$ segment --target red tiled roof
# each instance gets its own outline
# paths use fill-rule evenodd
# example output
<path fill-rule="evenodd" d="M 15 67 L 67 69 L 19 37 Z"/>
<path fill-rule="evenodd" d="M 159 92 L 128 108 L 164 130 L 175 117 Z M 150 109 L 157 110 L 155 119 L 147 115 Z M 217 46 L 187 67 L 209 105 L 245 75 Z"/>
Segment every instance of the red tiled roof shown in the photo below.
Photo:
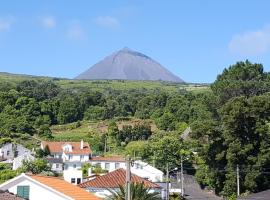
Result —
<path fill-rule="evenodd" d="M 123 157 L 117 156 L 109 156 L 107 157 L 92 157 L 90 161 L 101 161 L 116 162 L 125 162 L 125 159 Z"/>
<path fill-rule="evenodd" d="M 102 176 L 100 176 L 94 179 L 80 184 L 79 187 L 84 188 L 90 187 L 91 188 L 117 188 L 120 186 L 118 185 L 124 186 L 125 184 L 126 174 L 126 170 L 125 170 L 121 168 Z M 160 186 L 150 181 L 144 179 L 136 175 L 132 174 L 131 177 L 131 181 L 135 183 L 144 183 L 145 186 L 149 188 L 160 188 Z"/>
<path fill-rule="evenodd" d="M 74 199 L 75 200 L 100 200 L 100 198 L 96 197 L 94 194 L 90 193 L 79 187 L 71 184 L 59 178 L 55 177 L 44 176 L 32 175 L 27 175 L 29 176 L 35 180 L 53 189 Z"/>
<path fill-rule="evenodd" d="M 51 153 L 59 153 L 63 152 L 63 148 L 62 146 L 66 144 L 70 144 L 72 147 L 72 152 L 67 152 L 65 153 L 72 154 L 91 154 L 92 152 L 90 147 L 88 143 L 86 142 L 84 142 L 83 149 L 81 149 L 81 142 L 57 142 L 45 141 L 40 142 L 42 143 L 43 147 L 48 146 L 49 149 Z"/>

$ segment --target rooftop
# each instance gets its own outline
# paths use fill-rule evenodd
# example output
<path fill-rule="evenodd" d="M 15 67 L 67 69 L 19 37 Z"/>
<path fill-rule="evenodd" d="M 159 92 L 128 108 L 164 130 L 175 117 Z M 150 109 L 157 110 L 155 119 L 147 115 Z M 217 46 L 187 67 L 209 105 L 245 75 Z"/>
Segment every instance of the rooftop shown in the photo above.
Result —
<path fill-rule="evenodd" d="M 27 175 L 29 176 L 35 180 L 49 187 L 74 199 L 75 200 L 99 200 L 99 198 L 92 194 L 77 186 L 71 184 L 59 178 L 55 177 L 44 176 L 32 175 Z"/>
<path fill-rule="evenodd" d="M 72 146 L 72 152 L 66 152 L 69 154 L 91 154 L 92 152 L 90 147 L 88 143 L 87 142 L 83 142 L 83 147 L 81 150 L 81 142 L 55 142 L 47 141 L 43 141 L 40 143 L 44 146 L 42 147 L 48 146 L 49 149 L 51 153 L 59 153 L 64 152 L 63 149 L 63 145 L 64 145 L 68 144 Z"/>
<path fill-rule="evenodd" d="M 120 184 L 122 186 L 126 185 L 125 184 L 126 172 L 127 171 L 121 168 L 102 176 L 100 176 L 94 179 L 80 184 L 79 187 L 84 188 L 90 187 L 91 188 L 118 188 Z M 131 175 L 131 181 L 138 184 L 139 183 L 143 183 L 146 187 L 151 188 L 160 188 L 160 186 L 150 181 L 144 179 L 136 175 L 132 174 Z"/>
<path fill-rule="evenodd" d="M 123 157 L 117 156 L 100 157 L 99 156 L 97 157 L 92 157 L 90 161 L 101 161 L 116 162 L 125 162 L 125 159 Z"/>

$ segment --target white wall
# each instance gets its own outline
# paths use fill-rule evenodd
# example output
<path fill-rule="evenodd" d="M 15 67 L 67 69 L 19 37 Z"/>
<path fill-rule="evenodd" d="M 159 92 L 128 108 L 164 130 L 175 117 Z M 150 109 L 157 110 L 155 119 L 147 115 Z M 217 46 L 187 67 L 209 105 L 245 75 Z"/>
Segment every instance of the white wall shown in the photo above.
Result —
<path fill-rule="evenodd" d="M 101 167 L 101 168 L 105 170 L 105 169 L 109 171 L 110 172 L 114 171 L 115 169 L 116 171 L 116 166 L 115 168 L 116 163 L 119 163 L 119 168 L 125 168 L 125 162 L 115 162 L 109 161 L 111 162 L 107 161 L 92 161 L 90 160 L 91 165 L 97 165 L 99 163 Z M 106 163 L 110 166 L 108 167 L 110 168 L 106 169 L 105 165 L 106 167 Z"/>
<path fill-rule="evenodd" d="M 85 162 L 89 161 L 89 155 L 77 155 L 65 153 L 63 153 L 62 157 L 64 162 L 68 161 L 71 162 Z"/>
<path fill-rule="evenodd" d="M 80 183 L 82 183 L 83 177 L 82 171 L 81 170 L 77 170 L 75 169 L 73 170 L 64 170 L 63 173 L 64 180 L 70 183 L 71 183 L 71 179 L 74 178 L 75 178 L 75 183 L 73 183 L 71 184 L 77 185 L 77 179 L 80 179 Z"/>
<path fill-rule="evenodd" d="M 134 165 L 131 168 L 131 172 L 134 174 L 143 178 L 145 178 L 153 182 L 161 182 L 163 179 L 163 172 L 154 167 L 153 167 L 147 163 L 140 161 L 135 161 Z M 93 165 L 100 164 L 102 169 L 106 169 L 105 165 L 106 165 L 107 162 L 109 164 L 109 168 L 108 171 L 111 172 L 115 170 L 116 170 L 115 165 L 115 163 L 119 163 L 120 165 L 119 169 L 120 168 L 122 168 L 126 169 L 126 165 L 125 162 L 121 162 L 97 161 L 91 161 L 90 159 L 90 163 Z"/>
<path fill-rule="evenodd" d="M 24 180 L 16 185 L 10 188 L 9 187 L 9 192 L 16 194 L 17 194 L 17 186 L 30 186 L 29 197 L 30 197 L 29 200 L 68 200 L 68 198 L 61 197 L 61 196 L 46 189 L 28 180 Z"/>

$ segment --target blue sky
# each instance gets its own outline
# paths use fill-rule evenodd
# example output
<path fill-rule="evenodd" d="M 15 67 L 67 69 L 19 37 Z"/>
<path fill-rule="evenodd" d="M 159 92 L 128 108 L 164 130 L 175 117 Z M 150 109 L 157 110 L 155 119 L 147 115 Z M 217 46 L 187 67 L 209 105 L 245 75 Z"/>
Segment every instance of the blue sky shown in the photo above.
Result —
<path fill-rule="evenodd" d="M 270 1 L 266 0 L 228 0 L 224 1 L 208 0 L 170 0 L 166 1 L 150 0 L 48 0 L 8 0 L 0 2 L 0 71 L 16 73 L 72 78 L 85 70 L 104 57 L 126 46 L 143 53 L 151 57 L 187 82 L 213 82 L 218 74 L 226 67 L 238 61 L 248 59 L 253 62 L 263 63 L 266 71 L 270 71 Z"/>

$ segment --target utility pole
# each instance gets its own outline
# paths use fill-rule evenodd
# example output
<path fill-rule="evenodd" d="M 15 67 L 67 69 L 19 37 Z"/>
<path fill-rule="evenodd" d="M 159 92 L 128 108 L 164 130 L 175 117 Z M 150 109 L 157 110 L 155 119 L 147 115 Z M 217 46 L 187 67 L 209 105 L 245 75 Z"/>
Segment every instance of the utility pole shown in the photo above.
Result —
<path fill-rule="evenodd" d="M 237 196 L 240 196 L 240 181 L 239 170 L 239 166 L 237 163 L 237 171 L 236 169 L 237 175 Z"/>
<path fill-rule="evenodd" d="M 167 162 L 166 171 L 166 200 L 169 200 L 169 171 L 168 164 Z"/>
<path fill-rule="evenodd" d="M 181 194 L 183 198 L 184 196 L 184 183 L 183 170 L 183 158 L 181 154 Z"/>
<path fill-rule="evenodd" d="M 105 136 L 105 140 L 104 151 L 104 155 L 107 151 L 107 136 Z"/>
<path fill-rule="evenodd" d="M 130 157 L 131 156 L 127 156 L 126 161 L 126 187 L 125 200 L 131 200 L 130 187 L 131 179 L 130 164 L 130 160 L 131 162 Z"/>

